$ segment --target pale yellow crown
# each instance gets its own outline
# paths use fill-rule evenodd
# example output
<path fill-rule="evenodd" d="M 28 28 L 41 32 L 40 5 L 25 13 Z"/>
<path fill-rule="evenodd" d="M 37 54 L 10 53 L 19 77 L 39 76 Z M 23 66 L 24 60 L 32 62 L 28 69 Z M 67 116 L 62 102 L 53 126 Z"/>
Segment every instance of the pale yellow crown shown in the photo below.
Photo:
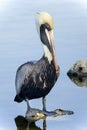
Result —
<path fill-rule="evenodd" d="M 38 13 L 38 23 L 40 27 L 41 25 L 46 23 L 50 25 L 51 29 L 55 28 L 54 27 L 54 22 L 52 16 L 46 12 L 42 12 Z"/>

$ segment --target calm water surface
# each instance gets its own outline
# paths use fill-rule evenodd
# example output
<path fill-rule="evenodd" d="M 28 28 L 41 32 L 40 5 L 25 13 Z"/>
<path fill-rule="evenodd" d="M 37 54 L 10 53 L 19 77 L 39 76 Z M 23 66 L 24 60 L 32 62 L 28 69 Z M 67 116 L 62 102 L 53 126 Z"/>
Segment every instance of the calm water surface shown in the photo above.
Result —
<path fill-rule="evenodd" d="M 36 12 L 42 11 L 46 11 L 50 13 L 53 17 L 55 22 L 55 28 L 54 32 L 55 38 L 55 44 L 58 61 L 61 71 L 60 76 L 55 86 L 47 97 L 47 109 L 52 110 L 58 108 L 74 111 L 74 115 L 70 116 L 62 116 L 55 118 L 47 118 L 46 123 L 46 130 L 58 129 L 65 130 L 71 129 L 72 130 L 87 130 L 87 101 L 86 103 L 87 95 L 87 87 L 79 87 L 75 84 L 68 78 L 66 74 L 68 70 L 72 65 L 74 63 L 78 60 L 87 58 L 87 53 L 86 55 L 87 49 L 87 8 L 77 2 L 68 2 L 67 0 L 59 2 L 51 1 L 46 2 L 42 2 L 38 0 L 33 2 L 26 0 L 13 1 L 13 2 L 9 0 L 5 7 L 3 2 L 3 9 L 0 10 L 0 83 L 1 87 L 0 92 L 0 130 L 17 130 L 16 124 L 14 119 L 19 115 L 25 116 L 26 106 L 25 102 L 18 104 L 14 102 L 15 90 L 15 74 L 18 66 L 25 62 L 29 60 L 38 60 L 41 56 L 43 51 L 39 37 L 36 30 L 35 23 L 35 16 Z M 34 100 L 30 101 L 31 106 L 37 108 L 42 109 L 42 104 L 41 99 L 37 99 L 39 100 Z M 41 120 L 36 122 L 35 129 L 43 129 L 43 120 Z M 23 129 L 27 129 L 26 127 Z"/>

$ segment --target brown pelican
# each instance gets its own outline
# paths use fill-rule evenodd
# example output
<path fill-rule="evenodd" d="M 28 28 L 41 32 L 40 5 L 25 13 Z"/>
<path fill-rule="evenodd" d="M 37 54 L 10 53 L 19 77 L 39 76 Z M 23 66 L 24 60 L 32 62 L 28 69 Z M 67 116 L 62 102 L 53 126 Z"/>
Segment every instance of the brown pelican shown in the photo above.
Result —
<path fill-rule="evenodd" d="M 53 87 L 55 83 L 56 82 L 59 75 L 59 67 L 57 63 L 55 52 L 54 41 L 53 36 L 53 32 L 54 24 L 53 19 L 49 14 L 45 12 L 40 12 L 42 13 L 37 13 L 37 21 L 36 19 L 37 30 L 39 34 L 41 41 L 43 45 L 44 53 L 41 59 L 35 62 L 32 61 L 25 63 L 18 68 L 16 75 L 16 81 L 15 79 L 16 87 L 16 95 L 14 101 L 18 102 L 22 102 L 24 99 L 27 103 L 27 106 L 30 107 L 28 101 L 29 100 L 39 98 L 43 97 L 42 98 L 43 104 L 43 108 L 45 111 L 45 97 L 50 91 Z"/>

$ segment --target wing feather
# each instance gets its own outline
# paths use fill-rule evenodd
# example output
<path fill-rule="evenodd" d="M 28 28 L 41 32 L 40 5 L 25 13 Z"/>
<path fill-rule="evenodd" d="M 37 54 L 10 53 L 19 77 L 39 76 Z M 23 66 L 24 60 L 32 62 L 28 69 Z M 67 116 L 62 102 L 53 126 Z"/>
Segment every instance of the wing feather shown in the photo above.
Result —
<path fill-rule="evenodd" d="M 24 64 L 19 67 L 16 73 L 15 85 L 16 89 L 16 93 L 19 94 L 21 90 L 21 86 L 22 88 L 23 84 L 27 84 L 27 83 L 32 72 L 34 67 L 34 62 L 28 62 Z"/>

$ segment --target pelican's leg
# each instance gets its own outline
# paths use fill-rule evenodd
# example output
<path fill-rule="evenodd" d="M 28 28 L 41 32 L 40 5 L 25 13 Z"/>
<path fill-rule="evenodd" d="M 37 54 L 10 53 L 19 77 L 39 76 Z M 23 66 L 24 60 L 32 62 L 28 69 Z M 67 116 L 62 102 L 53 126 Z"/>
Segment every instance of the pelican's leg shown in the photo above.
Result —
<path fill-rule="evenodd" d="M 46 97 L 42 97 L 42 101 L 43 107 L 43 111 L 46 111 Z"/>
<path fill-rule="evenodd" d="M 46 119 L 44 119 L 43 122 L 43 130 L 46 130 Z"/>
<path fill-rule="evenodd" d="M 29 104 L 29 103 L 28 99 L 25 100 L 27 104 L 27 110 L 28 112 L 31 108 Z"/>

